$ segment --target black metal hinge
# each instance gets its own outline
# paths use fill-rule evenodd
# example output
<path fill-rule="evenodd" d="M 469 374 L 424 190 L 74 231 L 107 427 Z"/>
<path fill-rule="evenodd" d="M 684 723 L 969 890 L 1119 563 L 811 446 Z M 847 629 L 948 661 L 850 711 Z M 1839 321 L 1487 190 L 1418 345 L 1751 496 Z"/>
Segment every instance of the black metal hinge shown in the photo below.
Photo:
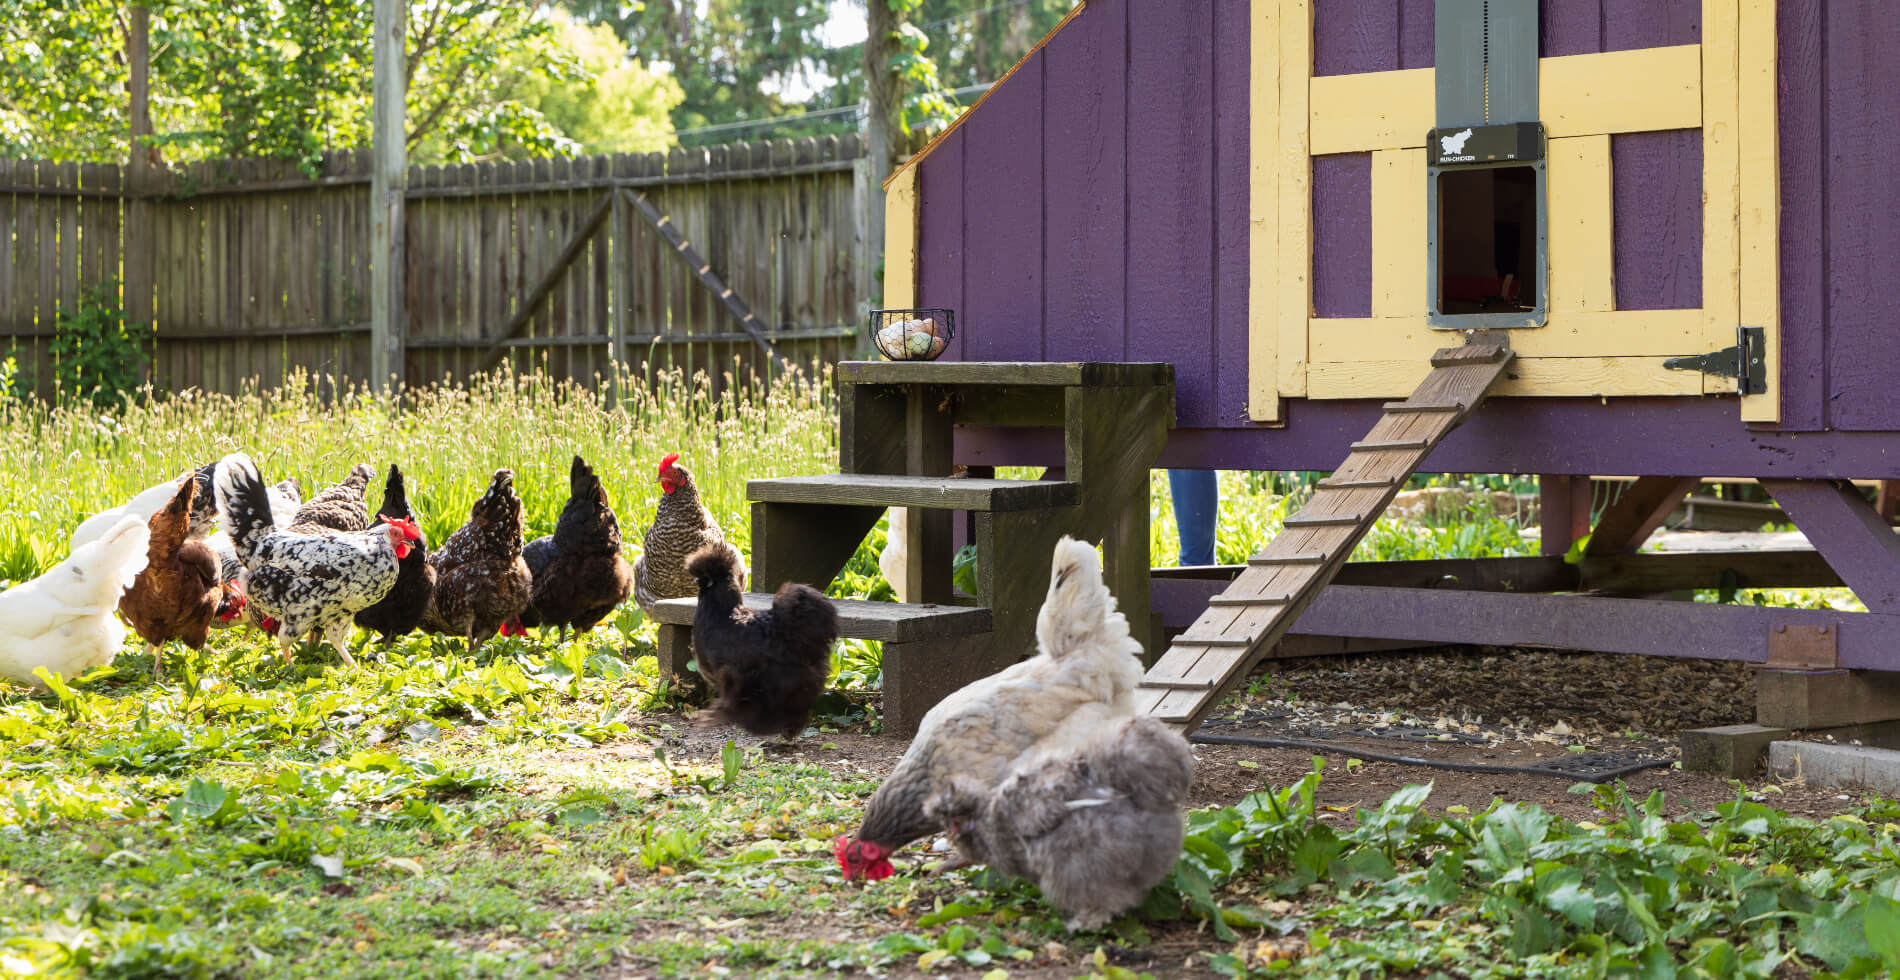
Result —
<path fill-rule="evenodd" d="M 1736 379 L 1740 394 L 1760 394 L 1766 392 L 1765 333 L 1764 327 L 1738 327 L 1738 345 L 1706 354 L 1668 359 L 1662 364 L 1665 369 L 1698 371 L 1705 374 Z"/>

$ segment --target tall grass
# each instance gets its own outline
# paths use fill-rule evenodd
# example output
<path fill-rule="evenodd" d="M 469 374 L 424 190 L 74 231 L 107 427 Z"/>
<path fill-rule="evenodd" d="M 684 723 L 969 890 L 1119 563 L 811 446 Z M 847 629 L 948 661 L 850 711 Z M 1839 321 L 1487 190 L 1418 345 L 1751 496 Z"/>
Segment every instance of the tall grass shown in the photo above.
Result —
<path fill-rule="evenodd" d="M 161 395 L 146 388 L 118 412 L 0 399 L 0 568 L 0 581 L 29 579 L 66 556 L 69 532 L 86 516 L 120 504 L 152 484 L 237 450 L 250 453 L 270 482 L 294 476 L 308 493 L 343 477 L 355 462 L 371 462 L 380 473 L 369 494 L 372 510 L 381 500 L 381 472 L 392 462 L 400 466 L 430 541 L 440 541 L 463 522 L 496 468 L 512 468 L 524 503 L 529 538 L 550 532 L 568 495 L 569 461 L 579 453 L 598 471 L 628 537 L 636 541 L 658 502 L 657 465 L 663 455 L 677 450 L 693 472 L 703 500 L 742 548 L 750 542 L 745 483 L 748 479 L 835 471 L 837 456 L 837 411 L 829 372 L 787 374 L 765 388 L 743 374 L 717 389 L 704 374 L 661 373 L 625 385 L 617 405 L 579 384 L 501 370 L 460 388 L 439 386 L 408 392 L 400 402 L 349 387 L 327 400 L 319 392 L 338 390 L 333 381 L 299 374 L 281 388 L 229 396 L 192 391 Z"/>

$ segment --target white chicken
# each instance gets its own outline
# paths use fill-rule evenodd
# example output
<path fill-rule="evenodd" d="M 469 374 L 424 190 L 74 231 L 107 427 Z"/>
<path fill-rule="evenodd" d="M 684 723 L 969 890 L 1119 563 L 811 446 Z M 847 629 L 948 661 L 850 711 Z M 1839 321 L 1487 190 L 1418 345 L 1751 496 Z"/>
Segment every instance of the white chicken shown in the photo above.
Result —
<path fill-rule="evenodd" d="M 1140 646 L 1101 578 L 1100 558 L 1092 545 L 1065 537 L 1054 548 L 1050 587 L 1037 621 L 1038 654 L 953 693 L 925 714 L 914 741 L 867 805 L 864 821 L 854 838 L 837 838 L 834 852 L 847 878 L 882 878 L 894 872 L 888 856 L 903 845 L 946 827 L 933 811 L 942 793 L 992 788 L 1002 781 L 1018 756 L 1057 730 L 1070 715 L 1086 705 L 1100 705 L 1105 719 L 1134 714 L 1133 692 L 1141 677 Z"/>
<path fill-rule="evenodd" d="M 195 474 L 187 473 L 154 485 L 140 492 L 126 503 L 88 517 L 77 526 L 71 535 L 69 549 L 75 553 L 86 544 L 97 540 L 119 524 L 123 517 L 135 516 L 142 522 L 147 521 L 168 503 L 177 492 L 182 480 Z"/>
<path fill-rule="evenodd" d="M 150 531 L 145 519 L 127 512 L 110 528 L 74 550 L 67 559 L 38 577 L 0 594 L 0 675 L 21 683 L 44 686 L 32 673 L 39 667 L 70 679 L 93 667 L 110 663 L 124 642 L 128 630 L 115 614 L 122 594 L 146 565 Z"/>
<path fill-rule="evenodd" d="M 927 807 L 948 828 L 959 855 L 937 871 L 977 864 L 1034 881 L 1047 901 L 1066 911 L 1068 929 L 1096 929 L 1137 904 L 1177 863 L 1185 836 L 1183 809 L 1192 780 L 1195 759 L 1186 740 L 1158 719 L 1146 716 L 1114 716 L 1106 705 L 1085 705 L 1047 738 L 1018 758 L 1003 782 L 991 788 L 960 780 Z"/>
<path fill-rule="evenodd" d="M 903 575 L 904 567 L 907 560 L 907 535 L 909 508 L 895 507 L 889 509 L 886 544 L 878 556 L 877 563 L 887 582 L 891 583 L 897 602 L 908 602 L 907 590 Z"/>

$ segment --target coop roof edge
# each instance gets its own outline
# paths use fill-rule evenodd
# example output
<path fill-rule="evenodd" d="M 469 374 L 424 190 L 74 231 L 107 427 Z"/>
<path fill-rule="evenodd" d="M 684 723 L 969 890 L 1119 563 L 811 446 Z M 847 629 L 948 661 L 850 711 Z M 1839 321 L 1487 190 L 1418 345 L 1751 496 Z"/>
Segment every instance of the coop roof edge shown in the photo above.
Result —
<path fill-rule="evenodd" d="M 1072 21 L 1087 8 L 1089 0 L 1077 0 L 1075 6 L 1028 51 L 985 91 L 978 99 L 916 153 L 895 169 L 882 183 L 881 189 L 887 190 L 899 176 L 918 165 L 954 132 L 1018 71 Z"/>

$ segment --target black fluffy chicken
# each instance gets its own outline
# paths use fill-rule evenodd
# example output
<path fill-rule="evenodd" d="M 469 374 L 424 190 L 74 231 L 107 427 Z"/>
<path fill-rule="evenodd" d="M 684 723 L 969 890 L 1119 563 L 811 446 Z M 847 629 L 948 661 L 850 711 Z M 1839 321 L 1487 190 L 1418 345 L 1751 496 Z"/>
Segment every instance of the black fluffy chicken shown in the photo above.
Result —
<path fill-rule="evenodd" d="M 579 455 L 574 457 L 570 473 L 570 495 L 552 535 L 539 538 L 525 545 L 523 555 L 532 574 L 531 602 L 519 617 L 522 627 L 558 626 L 564 634 L 570 625 L 578 632 L 590 631 L 633 593 L 633 570 L 622 554 L 622 540 L 617 520 L 600 479 Z"/>
<path fill-rule="evenodd" d="M 382 600 L 354 615 L 356 625 L 379 633 L 385 643 L 417 629 L 430 605 L 436 579 L 436 569 L 428 563 L 426 542 L 419 540 L 412 545 L 408 554 L 399 560 L 399 572 L 396 584 Z M 403 519 L 419 527 L 420 519 L 408 502 L 403 475 L 395 464 L 390 464 L 384 494 L 374 526 L 387 523 L 391 519 Z"/>
<path fill-rule="evenodd" d="M 698 601 L 694 624 L 694 643 L 699 671 L 719 692 L 710 714 L 715 719 L 740 726 L 753 735 L 782 735 L 788 742 L 804 731 L 812 705 L 822 692 L 829 675 L 831 647 L 840 635 L 837 608 L 816 589 L 792 582 L 780 587 L 768 610 L 746 608 L 740 591 L 742 562 L 736 549 L 722 542 L 704 547 L 690 555 L 685 568 L 697 583 Z"/>

